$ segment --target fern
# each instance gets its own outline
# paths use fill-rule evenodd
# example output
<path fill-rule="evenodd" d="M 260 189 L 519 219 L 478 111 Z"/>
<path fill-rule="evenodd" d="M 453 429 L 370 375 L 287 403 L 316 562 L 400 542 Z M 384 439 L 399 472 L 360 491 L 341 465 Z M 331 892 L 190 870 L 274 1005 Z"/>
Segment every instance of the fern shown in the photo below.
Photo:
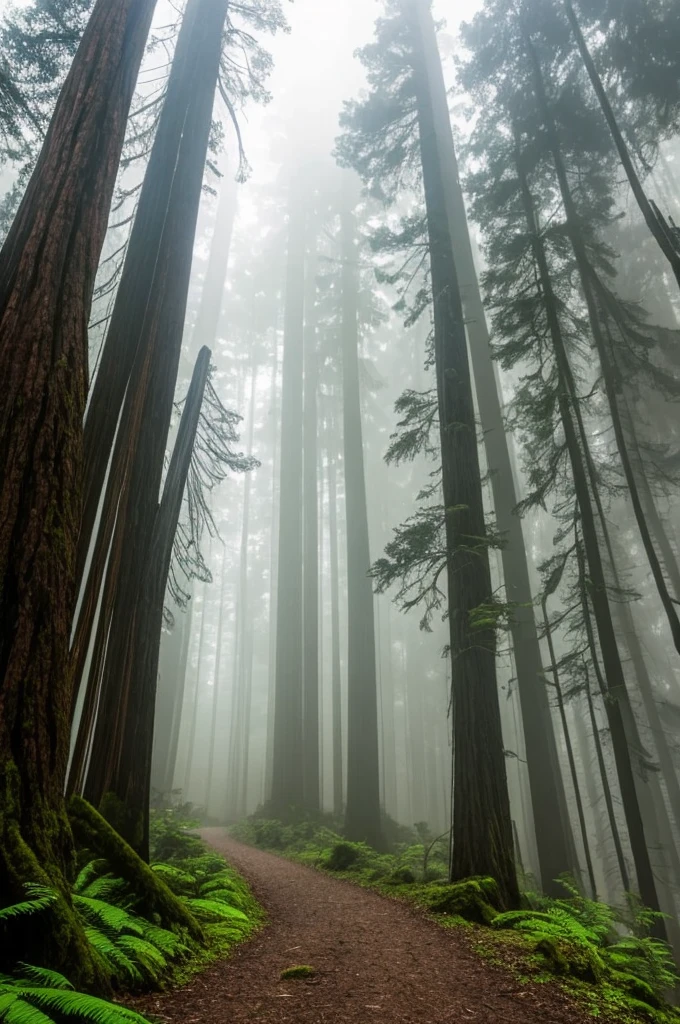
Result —
<path fill-rule="evenodd" d="M 110 974 L 119 980 L 127 980 L 137 984 L 143 980 L 143 975 L 133 960 L 120 948 L 118 943 L 98 929 L 92 926 L 86 926 L 84 930 L 88 941 Z"/>
<path fill-rule="evenodd" d="M 73 899 L 74 907 L 84 921 L 96 927 L 101 927 L 110 932 L 117 934 L 127 931 L 142 936 L 143 929 L 136 919 L 125 909 L 101 900 L 74 894 Z"/>
<path fill-rule="evenodd" d="M 182 897 L 192 911 L 196 916 L 201 917 L 228 919 L 235 921 L 241 921 L 248 924 L 248 917 L 242 911 L 225 903 L 218 900 L 203 899 L 196 897 Z"/>
<path fill-rule="evenodd" d="M 144 1017 L 132 1010 L 86 994 L 62 988 L 48 988 L 27 984 L 17 979 L 11 983 L 0 983 L 0 1021 L 10 1024 L 54 1024 L 54 1020 L 65 1018 L 89 1024 L 148 1024 Z"/>
<path fill-rule="evenodd" d="M 31 984 L 54 989 L 73 990 L 73 986 L 70 981 L 58 972 L 46 968 L 24 963 L 19 964 L 18 978 L 22 979 L 25 978 Z"/>
<path fill-rule="evenodd" d="M 5 922 L 16 917 L 35 913 L 46 909 L 55 903 L 59 898 L 57 892 L 51 888 L 38 884 L 28 883 L 24 887 L 30 899 L 0 909 L 0 922 Z"/>

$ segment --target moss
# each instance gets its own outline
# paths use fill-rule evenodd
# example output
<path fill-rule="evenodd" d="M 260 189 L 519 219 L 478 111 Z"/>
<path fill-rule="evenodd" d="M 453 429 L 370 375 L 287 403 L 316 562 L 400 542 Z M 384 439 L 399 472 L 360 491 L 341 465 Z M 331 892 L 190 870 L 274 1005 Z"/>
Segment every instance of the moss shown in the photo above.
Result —
<path fill-rule="evenodd" d="M 203 940 L 203 930 L 184 904 L 159 877 L 116 832 L 108 822 L 93 807 L 80 797 L 74 795 L 69 802 L 69 811 L 74 833 L 81 845 L 89 849 L 96 855 L 105 858 L 116 873 L 126 880 L 140 902 L 139 912 L 151 920 L 156 918 L 162 926 L 171 929 L 184 929 L 197 941 Z"/>
<path fill-rule="evenodd" d="M 126 841 L 136 850 L 141 847 L 144 836 L 144 819 L 137 811 L 131 812 L 115 793 L 107 791 L 102 798 L 99 807 L 99 812 L 120 836 L 126 837 Z"/>
<path fill-rule="evenodd" d="M 280 975 L 281 980 L 306 978 L 314 976 L 316 972 L 312 966 L 306 965 L 293 965 L 283 970 Z"/>
<path fill-rule="evenodd" d="M 468 921 L 486 925 L 490 925 L 498 914 L 500 907 L 500 895 L 498 887 L 493 878 L 475 877 L 448 885 L 431 885 L 426 902 L 430 910 L 435 913 L 459 916 Z"/>
<path fill-rule="evenodd" d="M 634 998 L 636 1001 L 645 1003 L 652 1007 L 657 1008 L 661 1007 L 661 1001 L 654 992 L 650 985 L 642 979 L 630 973 L 621 971 L 612 971 L 610 975 L 612 982 L 618 987 Z"/>
<path fill-rule="evenodd" d="M 108 976 L 94 956 L 81 924 L 72 906 L 69 883 L 75 867 L 75 854 L 69 823 L 64 808 L 46 806 L 38 794 L 33 808 L 34 818 L 40 825 L 40 833 L 34 838 L 25 836 L 20 825 L 21 790 L 17 766 L 7 759 L 0 767 L 0 905 L 5 906 L 26 899 L 26 883 L 36 883 L 53 889 L 59 898 L 42 914 L 39 926 L 33 917 L 19 918 L 13 921 L 11 946 L 14 959 L 57 969 L 82 990 L 107 995 L 110 991 Z M 0 930 L 0 944 L 5 939 Z"/>
<path fill-rule="evenodd" d="M 551 968 L 556 974 L 571 975 L 594 984 L 599 984 L 602 980 L 605 970 L 603 962 L 595 947 L 587 943 L 581 943 L 551 936 L 545 936 L 535 944 L 535 951 L 543 955 Z"/>

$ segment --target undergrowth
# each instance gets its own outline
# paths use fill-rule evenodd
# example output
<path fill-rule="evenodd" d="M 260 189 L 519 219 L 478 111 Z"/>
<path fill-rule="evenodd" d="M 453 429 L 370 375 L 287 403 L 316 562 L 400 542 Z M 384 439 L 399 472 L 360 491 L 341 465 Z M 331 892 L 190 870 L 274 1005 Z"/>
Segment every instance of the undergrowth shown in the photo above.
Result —
<path fill-rule="evenodd" d="M 447 837 L 432 837 L 421 823 L 389 854 L 380 854 L 365 844 L 349 842 L 326 822 L 305 821 L 297 825 L 255 816 L 231 827 L 230 833 L 239 840 L 402 899 L 418 904 L 443 924 L 467 927 L 473 947 L 488 960 L 511 971 L 521 983 L 558 982 L 575 995 L 593 1016 L 604 1016 L 625 1024 L 643 1019 L 659 1024 L 680 1024 L 680 1013 L 665 1001 L 680 981 L 669 948 L 648 934 L 654 915 L 631 900 L 624 911 L 583 897 L 574 883 L 566 878 L 560 880 L 565 893 L 561 900 L 525 892 L 523 909 L 503 913 L 494 879 L 478 878 L 447 884 Z"/>
<path fill-rule="evenodd" d="M 261 920 L 261 911 L 241 877 L 221 857 L 207 852 L 202 841 L 190 832 L 196 823 L 185 820 L 173 810 L 153 815 L 151 834 L 151 867 L 202 925 L 204 940 L 200 944 L 183 929 L 169 930 L 141 912 L 139 901 L 127 880 L 114 874 L 106 860 L 80 852 L 81 868 L 73 883 L 71 897 L 93 955 L 112 989 L 119 994 L 159 989 L 182 982 L 249 935 Z M 116 1003 L 74 990 L 68 979 L 55 971 L 11 960 L 12 924 L 19 917 L 30 916 L 38 929 L 41 917 L 61 897 L 52 889 L 37 885 L 28 885 L 25 900 L 0 910 L 0 936 L 6 973 L 0 975 L 0 1021 L 10 1024 L 59 1024 L 65 1020 L 94 1024 L 145 1024 L 143 1016 Z"/>

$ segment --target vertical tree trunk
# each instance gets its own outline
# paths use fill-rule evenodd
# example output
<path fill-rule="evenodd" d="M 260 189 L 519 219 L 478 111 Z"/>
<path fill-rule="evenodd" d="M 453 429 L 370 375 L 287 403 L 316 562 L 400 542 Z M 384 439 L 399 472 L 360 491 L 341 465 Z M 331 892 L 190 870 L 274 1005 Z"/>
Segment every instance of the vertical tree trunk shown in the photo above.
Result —
<path fill-rule="evenodd" d="M 358 290 L 359 282 L 355 219 L 352 211 L 349 180 L 344 177 L 341 216 L 342 278 L 342 347 L 343 425 L 348 591 L 348 655 L 347 792 L 345 832 L 349 839 L 366 842 L 378 850 L 384 846 L 380 816 L 376 663 L 373 590 L 369 572 L 371 568 L 362 430 L 358 350 Z"/>
<path fill-rule="evenodd" d="M 194 620 L 194 604 L 192 595 L 191 603 L 185 616 L 181 654 L 177 668 L 178 685 L 168 745 L 167 759 L 165 763 L 164 774 L 163 791 L 169 793 L 173 792 L 182 715 L 183 711 L 189 650 L 192 634 L 192 628 Z"/>
<path fill-rule="evenodd" d="M 214 776 L 214 762 L 219 694 L 221 686 L 221 679 L 223 674 L 222 649 L 224 611 L 227 590 L 226 583 L 227 578 L 226 563 L 226 546 L 223 546 L 220 575 L 220 602 L 218 616 L 215 662 L 210 729 L 210 735 L 208 751 L 205 795 L 204 804 L 206 816 L 209 816 L 209 808 Z M 246 486 L 248 485 L 250 478 L 249 473 L 246 477 Z"/>
<path fill-rule="evenodd" d="M 608 600 L 607 587 L 587 471 L 587 454 L 580 445 L 587 446 L 582 430 L 580 439 L 573 421 L 581 417 L 573 377 L 561 330 L 549 269 L 533 206 L 533 198 L 526 179 L 517 141 L 516 146 L 516 165 L 527 224 L 531 237 L 548 325 L 559 376 L 559 410 L 569 456 L 581 524 L 588 570 L 587 576 L 590 601 L 592 605 L 605 672 L 608 699 L 605 703 L 621 793 L 642 899 L 652 909 L 660 909 L 638 801 L 628 745 L 623 722 L 621 701 L 625 699 L 625 679 L 618 649 Z M 656 930 L 660 933 L 664 930 L 661 924 Z"/>
<path fill-rule="evenodd" d="M 154 8 L 154 0 L 123 0 L 115 4 L 99 0 L 93 11 L 60 96 L 33 174 L 0 255 L 0 466 L 0 700 L 3 710 L 0 726 L 0 801 L 4 807 L 0 832 L 0 907 L 25 898 L 24 883 L 40 881 L 55 886 L 62 897 L 43 927 L 17 932 L 25 959 L 63 969 L 74 979 L 91 985 L 94 973 L 92 955 L 68 903 L 66 879 L 73 866 L 73 847 L 63 796 L 69 749 L 72 679 L 68 665 L 69 638 L 75 602 L 75 561 L 81 517 L 82 430 L 87 374 L 87 329 L 93 289 L 132 95 Z"/>
<path fill-rule="evenodd" d="M 238 594 L 235 604 L 234 643 L 233 660 L 231 722 L 229 745 L 228 776 L 226 780 L 227 796 L 227 820 L 239 820 L 243 816 L 241 812 L 246 753 L 248 746 L 246 731 L 247 710 L 250 705 L 247 638 L 251 627 L 250 576 L 249 570 L 248 543 L 250 536 L 251 478 L 249 473 L 244 482 L 244 492 L 241 521 Z M 251 372 L 248 423 L 248 451 L 252 448 L 254 431 L 257 366 L 254 354 L 251 363 Z"/>
<path fill-rule="evenodd" d="M 208 584 L 204 582 L 203 591 L 203 600 L 197 650 L 196 679 L 193 696 L 188 738 L 187 753 L 182 786 L 183 802 L 188 802 L 193 769 L 194 751 L 198 720 L 198 714 L 201 696 L 201 667 L 204 654 L 205 630 L 207 619 L 208 604 L 207 599 L 209 588 Z"/>
<path fill-rule="evenodd" d="M 300 511 L 302 498 L 303 378 L 303 339 L 305 238 L 304 183 L 299 170 L 290 182 L 286 286 L 284 323 L 284 342 L 282 392 L 277 600 L 276 661 L 271 805 L 273 813 L 282 818 L 288 817 L 292 808 L 301 808 L 304 804 L 302 729 L 302 535 Z"/>
<path fill-rule="evenodd" d="M 568 726 L 561 683 L 548 614 L 545 596 L 542 601 L 544 632 L 548 645 L 550 661 L 550 668 L 553 678 L 561 721 L 576 804 L 583 848 L 591 890 L 591 898 L 597 901 L 597 888 L 584 809 L 570 732 Z"/>
<path fill-rule="evenodd" d="M 310 235 L 307 241 L 307 257 L 305 291 L 303 439 L 303 661 L 304 802 L 307 810 L 317 812 L 320 807 L 319 700 L 319 553 L 317 459 L 317 389 L 318 385 L 316 311 L 316 238 Z"/>
<path fill-rule="evenodd" d="M 434 309 L 434 342 L 437 377 L 447 547 L 449 620 L 451 644 L 454 738 L 454 782 L 452 879 L 484 874 L 496 879 L 504 902 L 513 906 L 519 899 L 517 884 L 496 673 L 494 627 L 475 627 L 472 620 L 475 612 L 493 601 L 470 371 L 462 306 L 453 254 L 458 241 L 445 182 L 445 164 L 432 87 L 435 75 L 442 75 L 438 54 L 427 45 L 426 24 L 430 11 L 420 0 L 416 0 L 411 12 L 415 47 L 415 87 L 428 228 Z"/>
<path fill-rule="evenodd" d="M 327 455 L 328 467 L 329 532 L 331 628 L 331 688 L 332 734 L 333 807 L 335 816 L 342 815 L 344 802 L 343 797 L 342 694 L 340 647 L 340 609 L 337 505 L 336 450 L 330 450 L 336 439 L 333 428 L 331 428 L 329 446 Z"/>
<path fill-rule="evenodd" d="M 544 891 L 558 895 L 561 891 L 554 882 L 562 873 L 575 871 L 573 840 L 570 823 L 561 810 L 566 805 L 550 707 L 542 671 L 542 660 L 533 608 L 533 600 L 521 519 L 514 511 L 518 501 L 492 356 L 489 333 L 475 266 L 451 129 L 448 103 L 431 11 L 422 0 L 415 0 L 419 7 L 419 23 L 433 111 L 433 128 L 436 132 L 451 231 L 454 242 L 454 259 L 466 321 L 466 328 L 478 407 L 483 431 L 497 526 L 506 542 L 500 553 L 507 601 L 512 603 L 510 628 L 514 655 L 539 869 Z"/>

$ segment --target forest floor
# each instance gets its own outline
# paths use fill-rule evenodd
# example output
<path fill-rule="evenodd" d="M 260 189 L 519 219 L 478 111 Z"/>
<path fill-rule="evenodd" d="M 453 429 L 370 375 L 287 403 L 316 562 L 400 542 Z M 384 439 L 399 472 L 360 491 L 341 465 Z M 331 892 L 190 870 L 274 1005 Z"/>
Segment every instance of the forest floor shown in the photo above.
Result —
<path fill-rule="evenodd" d="M 217 962 L 181 989 L 134 999 L 133 1008 L 170 1024 L 236 1024 L 257 1021 L 267 1024 L 446 1024 L 584 1024 L 593 1018 L 578 1008 L 556 984 L 520 984 L 508 970 L 493 966 L 472 950 L 464 929 L 441 927 L 416 908 L 234 841 L 218 828 L 201 830 L 201 836 L 245 877 L 268 916 L 267 924 L 250 940 L 236 948 L 228 960 Z M 281 980 L 281 972 L 294 965 L 309 965 L 315 972 L 308 978 Z"/>

